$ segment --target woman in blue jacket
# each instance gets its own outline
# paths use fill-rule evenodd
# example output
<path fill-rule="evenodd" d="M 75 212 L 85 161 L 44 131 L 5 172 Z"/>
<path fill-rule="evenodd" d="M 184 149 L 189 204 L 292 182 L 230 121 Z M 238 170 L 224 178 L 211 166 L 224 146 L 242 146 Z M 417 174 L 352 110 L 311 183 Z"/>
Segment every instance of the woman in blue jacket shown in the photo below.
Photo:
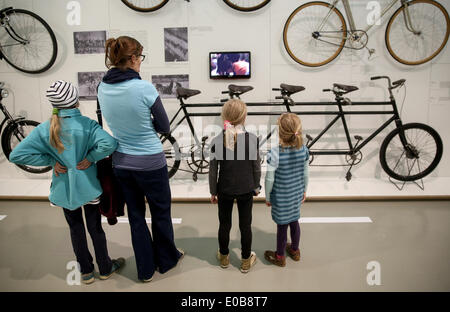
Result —
<path fill-rule="evenodd" d="M 79 110 L 78 91 L 72 84 L 58 79 L 47 91 L 47 96 L 53 107 L 52 119 L 41 124 L 28 135 L 10 154 L 10 161 L 18 164 L 40 166 L 54 166 L 49 198 L 52 205 L 62 207 L 66 219 L 69 224 L 73 249 L 80 267 L 83 283 L 88 284 L 94 282 L 94 270 L 93 259 L 88 249 L 84 224 L 82 216 L 81 206 L 84 206 L 86 224 L 94 246 L 96 259 L 99 269 L 101 279 L 106 279 L 123 266 L 126 261 L 122 258 L 111 260 L 108 254 L 105 234 L 101 225 L 101 217 L 98 205 L 102 189 L 97 176 L 97 170 L 95 162 L 104 158 L 112 153 L 117 148 L 117 142 L 94 121 L 81 115 Z"/>
<path fill-rule="evenodd" d="M 118 143 L 118 147 L 112 156 L 114 171 L 121 185 L 127 207 L 139 281 L 150 282 L 157 267 L 160 273 L 164 273 L 177 265 L 184 252 L 176 248 L 171 217 L 171 194 L 166 159 L 158 133 L 166 133 L 170 131 L 169 121 L 157 91 L 153 85 L 139 76 L 140 66 L 144 58 L 142 45 L 136 40 L 130 37 L 123 36 L 116 39 L 111 38 L 106 41 L 106 49 L 105 64 L 110 69 L 105 76 L 98 89 L 98 97 L 102 114 Z M 148 201 L 152 218 L 152 236 L 147 226 L 145 216 L 145 197 Z"/>

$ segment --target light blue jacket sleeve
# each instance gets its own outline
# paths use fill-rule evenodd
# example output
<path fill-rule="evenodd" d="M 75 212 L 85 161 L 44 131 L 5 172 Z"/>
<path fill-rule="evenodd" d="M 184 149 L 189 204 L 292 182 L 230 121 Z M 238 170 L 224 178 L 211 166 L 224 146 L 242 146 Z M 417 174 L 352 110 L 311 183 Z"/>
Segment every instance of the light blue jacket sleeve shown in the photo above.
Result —
<path fill-rule="evenodd" d="M 307 191 L 309 179 L 309 159 L 306 160 L 304 164 L 304 185 L 305 187 L 304 192 L 306 193 Z"/>
<path fill-rule="evenodd" d="M 270 202 L 270 195 L 273 188 L 275 173 L 275 168 L 268 164 L 267 166 L 267 170 L 265 178 L 265 192 L 266 202 Z"/>
<path fill-rule="evenodd" d="M 117 147 L 117 141 L 110 135 L 104 130 L 101 127 L 98 123 L 92 120 L 91 128 L 92 127 L 90 139 L 88 143 L 88 153 L 86 159 L 92 162 L 96 162 L 110 155 L 114 152 Z"/>
<path fill-rule="evenodd" d="M 265 190 L 266 202 L 270 202 L 270 195 L 273 188 L 274 180 L 275 176 L 275 172 L 278 166 L 279 152 L 279 148 L 275 147 L 268 152 L 267 157 L 267 168 L 265 180 Z"/>
<path fill-rule="evenodd" d="M 44 138 L 40 134 L 41 128 L 38 126 L 22 141 L 13 150 L 9 156 L 9 161 L 18 164 L 36 166 L 55 166 L 56 160 L 48 151 L 44 142 L 43 143 Z"/>

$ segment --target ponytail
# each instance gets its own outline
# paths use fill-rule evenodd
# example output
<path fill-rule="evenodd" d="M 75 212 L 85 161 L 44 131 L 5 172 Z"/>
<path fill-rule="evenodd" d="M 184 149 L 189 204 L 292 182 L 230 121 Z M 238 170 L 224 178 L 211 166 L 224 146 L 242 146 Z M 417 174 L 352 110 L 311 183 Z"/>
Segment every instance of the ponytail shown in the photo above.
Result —
<path fill-rule="evenodd" d="M 116 39 L 114 38 L 110 38 L 106 41 L 105 48 L 105 66 L 109 69 L 112 67 L 117 67 L 123 71 L 126 67 L 128 62 L 132 55 L 138 55 L 142 52 L 143 48 L 141 44 L 135 39 L 127 36 L 121 36 Z"/>
<path fill-rule="evenodd" d="M 61 127 L 60 120 L 57 114 L 52 114 L 52 116 L 50 122 L 50 145 L 57 149 L 58 153 L 61 154 L 65 149 L 64 145 L 61 140 L 60 135 Z"/>

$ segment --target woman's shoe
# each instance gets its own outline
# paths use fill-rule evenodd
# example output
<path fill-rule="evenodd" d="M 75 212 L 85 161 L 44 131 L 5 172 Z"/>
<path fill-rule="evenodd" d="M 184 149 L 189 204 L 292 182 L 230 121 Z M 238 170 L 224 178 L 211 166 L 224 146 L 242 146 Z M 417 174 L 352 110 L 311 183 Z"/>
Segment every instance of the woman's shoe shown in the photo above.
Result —
<path fill-rule="evenodd" d="M 286 247 L 286 251 L 289 256 L 295 261 L 300 261 L 300 251 L 298 248 L 295 252 L 292 248 L 290 243 L 288 243 Z"/>
<path fill-rule="evenodd" d="M 82 274 L 81 279 L 84 284 L 90 284 L 94 282 L 95 280 L 94 272 L 90 272 L 92 273 Z"/>
<path fill-rule="evenodd" d="M 113 259 L 112 262 L 112 266 L 111 270 L 108 274 L 104 275 L 101 275 L 98 277 L 102 280 L 106 280 L 107 279 L 114 273 L 121 269 L 125 264 L 125 259 L 123 258 L 119 258 L 117 259 Z"/>
<path fill-rule="evenodd" d="M 264 255 L 266 260 L 273 264 L 278 265 L 276 266 L 284 267 L 286 264 L 286 260 L 285 256 L 279 257 L 278 258 L 275 251 L 271 251 L 267 250 L 269 251 L 265 251 Z"/>

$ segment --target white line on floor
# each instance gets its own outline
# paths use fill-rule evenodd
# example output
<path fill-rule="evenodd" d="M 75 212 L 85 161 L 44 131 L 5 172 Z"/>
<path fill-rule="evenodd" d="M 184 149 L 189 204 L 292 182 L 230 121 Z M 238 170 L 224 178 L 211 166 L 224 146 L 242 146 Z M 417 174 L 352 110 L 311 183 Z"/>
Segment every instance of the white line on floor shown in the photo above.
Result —
<path fill-rule="evenodd" d="M 118 223 L 129 223 L 128 218 L 126 217 L 117 217 Z M 181 224 L 182 222 L 182 218 L 172 218 L 172 223 L 175 224 Z M 107 221 L 106 217 L 102 217 L 102 223 L 107 223 Z M 145 218 L 147 223 L 151 223 L 151 218 Z"/>
<path fill-rule="evenodd" d="M 0 221 L 6 218 L 8 216 L 6 215 L 0 215 Z"/>
<path fill-rule="evenodd" d="M 373 223 L 373 221 L 368 217 L 306 217 L 304 218 L 300 218 L 299 222 L 302 223 Z"/>

